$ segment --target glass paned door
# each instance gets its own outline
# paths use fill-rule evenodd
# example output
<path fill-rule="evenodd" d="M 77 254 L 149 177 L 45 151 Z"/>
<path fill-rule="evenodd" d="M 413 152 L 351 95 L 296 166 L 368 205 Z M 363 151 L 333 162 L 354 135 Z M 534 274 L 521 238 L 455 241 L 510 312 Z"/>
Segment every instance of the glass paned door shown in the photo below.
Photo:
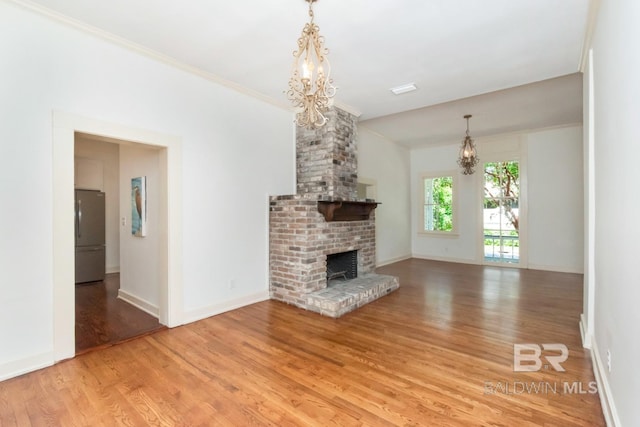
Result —
<path fill-rule="evenodd" d="M 491 162 L 484 164 L 483 228 L 484 238 L 484 262 L 511 263 L 516 264 L 520 261 L 519 218 L 519 207 L 520 189 L 519 162 L 515 161 Z"/>

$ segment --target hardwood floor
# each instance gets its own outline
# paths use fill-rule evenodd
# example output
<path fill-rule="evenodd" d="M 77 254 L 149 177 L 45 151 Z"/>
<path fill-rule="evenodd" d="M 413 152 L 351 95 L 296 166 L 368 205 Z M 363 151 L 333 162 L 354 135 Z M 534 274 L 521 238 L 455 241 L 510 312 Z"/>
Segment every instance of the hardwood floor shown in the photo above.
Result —
<path fill-rule="evenodd" d="M 102 348 L 153 332 L 164 329 L 156 318 L 124 301 L 117 298 L 119 286 L 119 274 L 107 274 L 104 281 L 84 284 L 75 284 L 76 316 L 76 325 L 75 329 L 76 341 L 76 355 L 91 350 Z"/>
<path fill-rule="evenodd" d="M 99 351 L 91 352 L 48 368 L 0 383 L 0 418 L 3 426 L 24 425 L 278 425 L 328 425 L 531 426 L 538 425 L 579 426 L 604 426 L 598 394 L 589 394 L 589 383 L 594 381 L 589 353 L 581 347 L 578 324 L 582 303 L 582 279 L 580 275 L 455 264 L 412 259 L 381 268 L 377 271 L 400 276 L 401 289 L 336 320 L 272 301 L 262 302 L 171 330 L 166 330 Z M 514 372 L 513 343 L 562 343 L 569 347 L 569 358 L 563 363 L 564 373 L 544 365 L 540 372 Z"/>

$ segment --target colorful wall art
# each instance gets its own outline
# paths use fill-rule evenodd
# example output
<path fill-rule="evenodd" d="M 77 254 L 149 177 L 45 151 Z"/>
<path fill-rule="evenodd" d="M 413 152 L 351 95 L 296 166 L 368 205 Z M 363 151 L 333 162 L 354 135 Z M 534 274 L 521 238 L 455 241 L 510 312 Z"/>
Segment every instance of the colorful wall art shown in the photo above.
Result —
<path fill-rule="evenodd" d="M 132 209 L 131 214 L 131 234 L 137 237 L 142 237 L 146 236 L 146 177 L 131 178 L 131 205 Z"/>

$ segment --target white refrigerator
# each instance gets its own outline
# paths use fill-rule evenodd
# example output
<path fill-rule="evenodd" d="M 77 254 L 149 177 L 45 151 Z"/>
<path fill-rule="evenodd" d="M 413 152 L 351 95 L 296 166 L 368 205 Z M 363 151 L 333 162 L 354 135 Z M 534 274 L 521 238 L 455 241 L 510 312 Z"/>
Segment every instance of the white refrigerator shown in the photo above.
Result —
<path fill-rule="evenodd" d="M 105 272 L 105 193 L 92 190 L 75 190 L 75 283 L 84 283 L 104 280 Z"/>

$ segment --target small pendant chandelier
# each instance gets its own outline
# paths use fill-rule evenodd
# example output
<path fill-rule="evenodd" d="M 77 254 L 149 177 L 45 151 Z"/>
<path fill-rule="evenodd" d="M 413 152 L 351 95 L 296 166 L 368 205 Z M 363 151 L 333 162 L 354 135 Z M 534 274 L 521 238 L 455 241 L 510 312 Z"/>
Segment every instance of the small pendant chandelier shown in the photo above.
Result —
<path fill-rule="evenodd" d="M 462 167 L 463 171 L 461 172 L 465 175 L 470 175 L 474 173 L 474 167 L 478 164 L 479 160 L 473 139 L 469 136 L 469 119 L 473 115 L 465 115 L 464 117 L 467 122 L 467 126 L 466 135 L 462 143 L 459 153 L 458 162 L 457 160 L 458 165 Z"/>
<path fill-rule="evenodd" d="M 296 110 L 296 125 L 311 129 L 321 128 L 327 120 L 324 114 L 332 104 L 336 89 L 330 76 L 330 65 L 327 57 L 328 51 L 324 46 L 324 39 L 319 33 L 319 26 L 314 23 L 314 17 L 312 5 L 316 0 L 306 0 L 309 4 L 309 11 L 310 21 L 304 26 L 301 36 L 298 40 L 298 50 L 293 52 L 294 58 L 291 77 L 289 81 L 289 88 L 286 93 Z"/>

